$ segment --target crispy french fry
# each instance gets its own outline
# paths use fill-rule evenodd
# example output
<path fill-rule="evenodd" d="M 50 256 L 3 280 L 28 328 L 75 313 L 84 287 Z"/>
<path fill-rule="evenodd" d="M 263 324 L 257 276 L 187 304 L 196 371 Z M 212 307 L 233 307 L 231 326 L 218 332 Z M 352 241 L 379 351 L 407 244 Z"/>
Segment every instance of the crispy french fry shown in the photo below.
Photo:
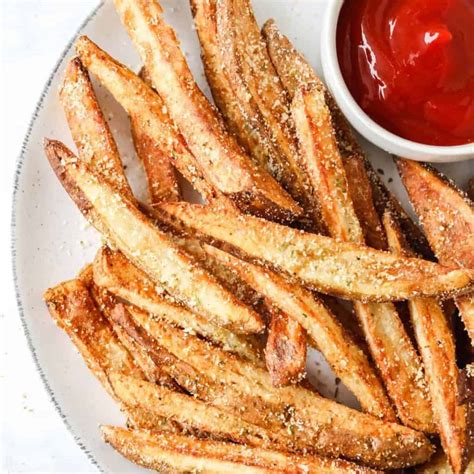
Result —
<path fill-rule="evenodd" d="M 112 397 L 117 398 L 108 378 L 108 371 L 111 370 L 141 379 L 146 377 L 127 349 L 123 346 L 107 320 L 96 307 L 87 287 L 81 280 L 70 280 L 47 290 L 44 297 L 50 313 L 58 326 L 66 332 L 81 354 L 88 367 Z"/>
<path fill-rule="evenodd" d="M 448 180 L 428 167 L 418 162 L 408 160 L 398 159 L 397 165 L 411 202 L 418 216 L 430 243 L 440 263 L 446 265 L 470 268 L 474 268 L 474 204 Z M 455 299 L 465 326 L 474 346 L 474 294 Z"/>
<path fill-rule="evenodd" d="M 184 227 L 201 238 L 246 259 L 283 272 L 317 291 L 342 296 L 349 299 L 384 301 L 410 298 L 414 296 L 444 296 L 469 291 L 472 286 L 473 271 L 468 269 L 454 269 L 419 259 L 398 257 L 379 251 L 353 244 L 336 241 L 330 238 L 297 230 L 248 215 L 239 215 L 225 209 L 213 209 L 201 205 L 185 203 L 170 203 L 160 206 L 160 210 L 178 226 Z"/>
<path fill-rule="evenodd" d="M 260 332 L 263 328 L 263 322 L 257 313 L 237 300 L 233 295 L 222 287 L 213 276 L 198 266 L 192 258 L 175 245 L 165 233 L 159 230 L 128 200 L 116 192 L 106 183 L 101 181 L 82 161 L 78 161 L 70 151 L 58 141 L 46 141 L 45 150 L 52 167 L 60 181 L 83 214 L 105 238 L 123 252 L 131 261 L 144 270 L 151 279 L 162 285 L 175 297 L 218 324 L 239 333 L 249 333 Z"/>
<path fill-rule="evenodd" d="M 272 143 L 268 139 L 268 132 L 262 120 L 257 120 L 260 116 L 253 101 L 249 100 L 245 101 L 238 100 L 227 77 L 223 72 L 223 61 L 217 41 L 216 0 L 191 0 L 191 7 L 196 28 L 200 42 L 203 62 L 206 75 L 215 103 L 222 114 L 228 128 L 251 157 L 263 167 L 267 167 L 277 159 L 273 156 L 277 153 Z"/>
<path fill-rule="evenodd" d="M 113 95 L 131 117 L 133 128 L 146 138 L 151 147 L 161 152 L 160 159 L 169 159 L 180 172 L 205 199 L 210 201 L 216 198 L 215 193 L 205 180 L 195 158 L 189 150 L 183 138 L 168 115 L 166 107 L 159 95 L 145 82 L 126 67 L 114 59 L 100 48 L 87 37 L 81 36 L 76 43 L 76 50 L 82 61 L 92 73 Z M 165 175 L 171 177 L 168 170 Z M 160 171 L 161 167 L 154 171 Z"/>
<path fill-rule="evenodd" d="M 359 348 L 325 305 L 308 290 L 298 285 L 291 283 L 279 274 L 261 268 L 238 259 L 218 249 L 208 246 L 207 251 L 219 258 L 237 271 L 239 275 L 278 307 L 301 324 L 314 344 L 322 353 L 335 373 L 354 394 L 359 401 L 364 411 L 388 421 L 395 421 L 396 417 L 383 387 L 365 354 Z"/>
<path fill-rule="evenodd" d="M 431 448 L 427 440 L 421 433 L 393 423 L 387 423 L 325 399 L 302 387 L 294 386 L 274 388 L 268 373 L 205 342 L 157 320 L 150 320 L 147 315 L 133 308 L 128 308 L 118 305 L 112 316 L 153 353 L 165 351 L 168 355 L 163 360 L 178 383 L 194 395 L 212 405 L 230 412 L 248 422 L 270 430 L 280 436 L 285 432 L 291 434 L 295 447 L 305 449 L 331 456 L 341 456 L 378 468 L 406 466 L 422 462 L 431 455 Z M 131 319 L 141 327 L 130 327 Z"/>
<path fill-rule="evenodd" d="M 111 318 L 111 312 L 118 303 L 117 298 L 105 289 L 99 287 L 95 284 L 92 281 L 88 288 L 97 306 L 101 312 L 107 319 L 123 346 L 130 352 L 136 363 L 142 370 L 147 379 L 151 382 L 166 386 L 174 390 L 179 389 L 173 380 L 160 366 L 156 364 L 146 351 L 131 338 L 126 331 Z"/>
<path fill-rule="evenodd" d="M 251 160 L 227 131 L 216 112 L 196 84 L 179 45 L 175 32 L 162 18 L 162 9 L 158 2 L 123 0 L 116 0 L 115 5 L 125 27 L 136 45 L 153 82 L 155 88 L 162 98 L 167 107 L 171 117 L 180 130 L 187 144 L 212 187 L 235 202 L 241 209 L 274 219 L 281 220 L 291 219 L 300 213 L 300 208 L 269 174 Z"/>
<path fill-rule="evenodd" d="M 454 473 L 462 473 L 467 461 L 466 456 L 467 434 L 466 406 L 457 403 L 459 399 L 457 383 L 459 375 L 456 360 L 455 343 L 441 306 L 436 300 L 416 298 L 409 301 L 409 308 L 413 327 L 421 356 L 423 360 L 432 402 L 434 417 L 444 450 L 448 454 Z M 407 245 L 397 223 L 391 214 L 387 213 L 384 217 L 384 223 L 390 247 L 395 254 L 409 256 L 413 254 Z"/>
<path fill-rule="evenodd" d="M 343 241 L 364 245 L 364 235 L 353 205 L 347 182 L 347 177 L 337 144 L 331 120 L 331 115 L 322 90 L 313 86 L 296 92 L 292 106 L 292 111 L 301 147 L 302 155 L 313 187 L 320 196 L 322 210 L 330 235 Z M 365 304 L 356 301 L 355 310 L 366 338 L 372 357 L 376 364 L 384 381 L 389 395 L 394 403 L 400 418 L 407 426 L 429 432 L 434 430 L 431 405 L 420 359 L 408 335 L 393 303 Z"/>
<path fill-rule="evenodd" d="M 171 469 L 175 472 L 203 472 L 216 474 L 231 473 L 239 474 L 276 473 L 301 473 L 322 472 L 335 474 L 377 472 L 345 461 L 311 456 L 300 456 L 279 451 L 238 445 L 223 441 L 205 440 L 179 435 L 160 433 L 153 433 L 141 430 L 129 430 L 122 428 L 110 426 L 101 426 L 104 440 L 111 445 L 126 458 L 140 465 L 163 472 L 163 468 Z"/>
<path fill-rule="evenodd" d="M 261 365 L 263 360 L 255 340 L 232 333 L 226 329 L 213 324 L 198 314 L 190 311 L 174 302 L 145 273 L 135 266 L 121 253 L 104 247 L 97 253 L 93 266 L 95 283 L 99 286 L 105 288 L 114 295 L 127 301 L 147 312 L 162 318 L 189 331 L 200 335 L 228 351 L 234 353 L 255 363 Z"/>
<path fill-rule="evenodd" d="M 143 117 L 136 117 L 131 117 L 131 127 L 134 144 L 137 154 L 143 164 L 147 179 L 150 201 L 152 206 L 161 202 L 176 201 L 181 201 L 181 191 L 177 179 L 176 173 L 166 149 L 162 151 L 160 142 L 158 142 L 144 130 L 143 123 Z M 145 67 L 139 72 L 139 76 L 147 85 L 151 87 L 151 81 Z"/>
<path fill-rule="evenodd" d="M 262 30 L 271 59 L 284 85 L 292 98 L 300 88 L 315 86 L 324 92 L 326 103 L 330 109 L 332 122 L 336 135 L 338 147 L 344 162 L 350 195 L 353 202 L 354 209 L 362 227 L 367 245 L 377 249 L 386 249 L 387 244 L 381 221 L 384 211 L 389 207 L 397 212 L 403 230 L 409 239 L 410 243 L 419 253 L 428 258 L 432 256 L 426 239 L 418 227 L 405 212 L 395 196 L 387 189 L 371 165 L 357 141 L 351 128 L 331 94 L 330 94 L 305 58 L 296 50 L 286 36 L 281 33 L 273 20 L 268 20 Z"/>
<path fill-rule="evenodd" d="M 216 39 L 220 54 L 221 66 L 216 72 L 226 76 L 238 102 L 245 111 L 245 121 L 244 126 L 235 125 L 243 136 L 255 137 L 254 128 L 260 132 L 259 137 L 262 141 L 262 147 L 267 152 L 264 156 L 265 167 L 273 176 L 305 210 L 306 228 L 319 229 L 320 223 L 319 206 L 313 195 L 305 173 L 300 165 L 296 139 L 290 117 L 288 96 L 272 64 L 249 1 L 245 0 L 215 0 Z M 261 150 L 257 147 L 257 155 Z"/>
<path fill-rule="evenodd" d="M 120 192 L 124 194 L 127 198 L 133 200 L 133 195 L 124 172 L 117 146 L 96 97 L 88 74 L 79 58 L 73 58 L 68 64 L 60 92 L 60 101 L 64 110 L 71 133 L 78 150 L 80 158 L 89 163 Z"/>
<path fill-rule="evenodd" d="M 177 392 L 155 384 L 117 373 L 111 373 L 109 379 L 117 395 L 124 404 L 132 408 L 134 414 L 144 414 L 148 415 L 132 422 L 136 427 L 155 430 L 159 429 L 163 417 L 190 431 L 196 431 L 214 439 L 229 440 L 238 443 L 258 447 L 274 448 L 288 450 L 294 450 L 290 435 L 278 436 L 274 433 L 258 426 L 244 421 L 239 417 L 201 401 L 187 394 Z M 154 419 L 158 420 L 158 427 L 152 424 Z"/>
<path fill-rule="evenodd" d="M 279 387 L 299 382 L 306 375 L 306 332 L 296 319 L 291 318 L 284 312 L 269 303 L 270 322 L 269 323 L 267 340 L 265 348 L 265 356 L 266 364 L 274 386 Z"/>

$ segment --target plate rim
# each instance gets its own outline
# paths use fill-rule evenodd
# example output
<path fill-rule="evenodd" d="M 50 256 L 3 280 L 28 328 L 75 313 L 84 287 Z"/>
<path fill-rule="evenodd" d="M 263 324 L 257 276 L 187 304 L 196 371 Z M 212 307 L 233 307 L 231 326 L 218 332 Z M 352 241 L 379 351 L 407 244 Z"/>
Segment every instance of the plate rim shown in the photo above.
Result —
<path fill-rule="evenodd" d="M 83 438 L 76 433 L 59 403 L 54 392 L 51 387 L 38 357 L 36 351 L 25 314 L 18 278 L 17 260 L 18 256 L 17 247 L 18 240 L 17 231 L 17 222 L 18 200 L 20 181 L 26 159 L 26 151 L 29 145 L 32 132 L 44 104 L 45 99 L 50 91 L 52 83 L 62 63 L 72 48 L 76 40 L 84 29 L 96 16 L 105 4 L 105 0 L 100 0 L 99 4 L 90 11 L 76 30 L 63 49 L 44 85 L 31 117 L 21 145 L 20 152 L 16 159 L 14 170 L 10 221 L 10 257 L 16 305 L 21 324 L 28 348 L 41 381 L 51 404 L 54 408 L 69 433 L 80 450 L 86 457 L 90 463 L 98 472 L 105 473 L 105 469 L 97 459 Z"/>

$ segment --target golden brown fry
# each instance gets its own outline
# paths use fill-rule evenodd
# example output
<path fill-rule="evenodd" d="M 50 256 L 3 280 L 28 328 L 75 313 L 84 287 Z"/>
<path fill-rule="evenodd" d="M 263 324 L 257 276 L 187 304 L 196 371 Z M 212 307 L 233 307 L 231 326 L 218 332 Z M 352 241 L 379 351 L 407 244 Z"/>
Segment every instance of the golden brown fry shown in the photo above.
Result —
<path fill-rule="evenodd" d="M 138 156 L 143 164 L 147 179 L 150 202 L 152 206 L 164 202 L 169 202 L 180 201 L 182 197 L 175 170 L 173 166 L 170 158 L 167 154 L 167 149 L 163 150 L 160 143 L 147 133 L 143 126 L 144 121 L 142 116 L 138 117 L 131 117 L 131 130 L 135 148 Z M 145 67 L 139 72 L 139 76 L 147 85 L 151 87 L 151 81 Z"/>
<path fill-rule="evenodd" d="M 325 305 L 308 290 L 296 284 L 291 283 L 279 274 L 261 268 L 238 259 L 218 249 L 208 246 L 207 251 L 215 256 L 237 271 L 241 277 L 283 311 L 301 324 L 314 344 L 322 353 L 335 373 L 354 394 L 359 401 L 364 411 L 388 421 L 395 421 L 396 417 L 382 385 L 365 354 L 359 348 Z"/>
<path fill-rule="evenodd" d="M 245 110 L 244 125 L 234 125 L 240 130 L 240 134 L 250 138 L 244 139 L 247 143 L 255 134 L 254 130 L 258 130 L 262 145 L 257 150 L 257 161 L 259 157 L 260 148 L 264 148 L 265 167 L 273 176 L 305 210 L 306 227 L 310 229 L 318 229 L 321 221 L 318 210 L 319 206 L 313 195 L 306 175 L 300 165 L 296 139 L 290 117 L 288 96 L 272 64 L 249 2 L 245 0 L 215 0 L 215 12 L 217 35 L 217 46 L 220 52 L 221 65 L 217 73 L 226 76 L 241 108 Z"/>
<path fill-rule="evenodd" d="M 244 337 L 233 333 L 224 328 L 214 325 L 197 313 L 194 313 L 179 305 L 170 297 L 142 271 L 131 263 L 124 255 L 117 251 L 112 251 L 104 246 L 97 254 L 93 264 L 94 274 L 94 280 L 97 285 L 106 289 L 113 294 L 129 302 L 145 311 L 164 319 L 186 330 L 200 335 L 228 351 L 234 353 L 261 366 L 262 358 L 257 343 L 249 337 Z"/>
<path fill-rule="evenodd" d="M 174 472 L 205 472 L 211 474 L 233 473 L 237 474 L 278 473 L 313 473 L 322 472 L 330 474 L 355 473 L 375 473 L 376 471 L 358 466 L 347 461 L 331 459 L 314 456 L 301 456 L 273 450 L 244 446 L 222 441 L 203 440 L 188 436 L 160 433 L 154 433 L 141 430 L 129 430 L 122 428 L 110 426 L 101 426 L 102 432 L 105 441 L 110 444 L 126 458 L 140 465 L 163 472 L 170 468 Z"/>
<path fill-rule="evenodd" d="M 269 174 L 252 162 L 225 128 L 217 113 L 197 86 L 180 48 L 175 32 L 162 18 L 162 9 L 158 2 L 123 0 L 116 0 L 115 5 L 125 27 L 133 40 L 152 79 L 154 86 L 166 105 L 171 117 L 180 130 L 189 148 L 195 157 L 207 180 L 213 188 L 232 200 L 243 210 L 278 220 L 292 219 L 300 213 L 300 208 Z"/>
<path fill-rule="evenodd" d="M 257 313 L 239 301 L 219 284 L 215 278 L 199 266 L 195 261 L 178 247 L 128 200 L 116 192 L 106 183 L 101 181 L 82 161 L 78 161 L 70 151 L 58 141 L 46 141 L 45 146 L 46 154 L 55 173 L 80 210 L 105 238 L 120 250 L 135 264 L 144 270 L 151 279 L 165 287 L 167 291 L 187 305 L 218 324 L 239 333 L 251 333 L 260 332 L 263 328 L 263 322 Z"/>
<path fill-rule="evenodd" d="M 273 385 L 277 387 L 284 386 L 301 381 L 304 377 L 306 372 L 306 332 L 296 319 L 291 318 L 284 312 L 268 303 L 270 319 L 268 330 L 268 335 L 265 350 L 265 355 L 266 365 L 271 377 Z"/>
<path fill-rule="evenodd" d="M 457 383 L 459 375 L 456 360 L 455 343 L 441 306 L 433 299 L 423 299 L 417 298 L 409 301 L 411 319 L 420 353 L 422 357 L 430 391 L 434 417 L 442 443 L 455 473 L 462 473 L 466 463 L 467 428 L 466 417 L 466 405 L 459 405 L 459 400 Z M 384 217 L 384 223 L 390 247 L 395 254 L 408 256 L 413 254 L 405 242 L 397 223 L 390 214 L 386 213 Z"/>
<path fill-rule="evenodd" d="M 160 428 L 161 420 L 165 418 L 186 430 L 210 436 L 214 439 L 229 440 L 238 443 L 258 447 L 274 448 L 288 450 L 293 450 L 290 434 L 279 437 L 274 433 L 258 426 L 244 421 L 239 417 L 201 401 L 189 395 L 170 390 L 168 388 L 117 373 L 111 373 L 109 378 L 115 392 L 124 405 L 133 408 L 133 413 L 145 415 L 139 419 L 133 420 L 135 427 L 156 430 Z M 158 419 L 158 427 L 151 424 Z"/>
<path fill-rule="evenodd" d="M 330 94 L 305 58 L 296 50 L 286 36 L 281 33 L 273 20 L 268 20 L 262 30 L 271 59 L 289 95 L 293 98 L 298 89 L 315 86 L 324 92 L 326 103 L 330 109 L 332 122 L 336 135 L 338 147 L 344 162 L 350 195 L 353 202 L 355 212 L 362 227 L 367 245 L 377 249 L 386 249 L 386 239 L 381 222 L 384 211 L 389 207 L 396 211 L 404 232 L 409 239 L 410 243 L 417 251 L 425 257 L 431 257 L 429 246 L 424 235 L 403 209 L 397 199 L 385 186 L 371 165 L 357 141 L 351 128 L 331 94 Z"/>
<path fill-rule="evenodd" d="M 213 209 L 201 205 L 185 203 L 170 203 L 160 206 L 161 211 L 178 226 L 184 227 L 201 238 L 248 260 L 282 271 L 316 290 L 353 299 L 382 301 L 404 299 L 416 296 L 445 296 L 462 292 L 468 292 L 472 286 L 473 271 L 466 269 L 453 269 L 419 259 L 409 259 L 397 257 L 383 252 L 353 244 L 340 242 L 327 237 L 304 232 L 248 215 L 239 215 L 225 209 Z"/>
<path fill-rule="evenodd" d="M 129 352 L 121 343 L 107 320 L 97 308 L 85 284 L 79 280 L 72 280 L 60 284 L 53 288 L 48 289 L 45 293 L 44 298 L 51 315 L 58 325 L 66 332 L 81 354 L 86 364 L 111 396 L 117 398 L 108 378 L 108 371 L 118 372 L 141 379 L 146 377 Z"/>
<path fill-rule="evenodd" d="M 156 364 L 146 351 L 131 338 L 126 331 L 111 318 L 111 313 L 113 309 L 118 303 L 117 298 L 105 289 L 98 287 L 95 283 L 91 282 L 88 288 L 97 306 L 101 312 L 107 319 L 123 346 L 130 352 L 136 363 L 142 370 L 147 379 L 151 382 L 166 386 L 174 390 L 179 389 L 173 380 L 160 366 Z"/>
<path fill-rule="evenodd" d="M 108 181 L 120 192 L 124 194 L 127 198 L 133 200 L 133 195 L 124 172 L 117 146 L 96 97 L 88 74 L 79 58 L 73 58 L 68 64 L 60 93 L 60 100 L 64 110 L 71 133 L 78 150 L 80 158 L 89 163 Z"/>
<path fill-rule="evenodd" d="M 249 423 L 256 424 L 281 436 L 286 432 L 290 434 L 296 448 L 305 449 L 331 456 L 341 456 L 380 468 L 405 466 L 423 462 L 431 453 L 431 448 L 427 440 L 421 433 L 393 423 L 387 423 L 325 399 L 302 387 L 296 386 L 274 388 L 268 373 L 205 342 L 157 320 L 150 320 L 147 315 L 133 308 L 127 309 L 123 306 L 117 306 L 112 316 L 152 353 L 157 353 L 157 358 L 164 351 L 163 363 L 180 385 L 199 398 L 217 407 L 241 417 Z M 141 326 L 134 328 L 131 319 Z"/>
<path fill-rule="evenodd" d="M 446 265 L 469 268 L 474 268 L 474 204 L 448 180 L 432 169 L 418 162 L 408 160 L 398 159 L 397 165 L 411 202 L 421 222 L 428 239 L 440 263 Z M 474 346 L 474 294 L 455 299 L 460 312 L 460 314 Z"/>
<path fill-rule="evenodd" d="M 183 138 L 168 115 L 166 107 L 159 95 L 144 81 L 101 49 L 87 37 L 83 36 L 77 40 L 76 49 L 78 54 L 85 65 L 113 95 L 130 116 L 135 130 L 138 130 L 141 135 L 147 137 L 147 143 L 162 153 L 161 158 L 169 159 L 180 172 L 204 198 L 210 201 L 217 197 L 205 180 L 197 164 L 196 160 L 189 150 Z"/>
<path fill-rule="evenodd" d="M 240 144 L 262 167 L 266 167 L 271 174 L 271 167 L 275 160 L 276 151 L 273 146 L 268 140 L 268 130 L 260 117 L 253 100 L 242 101 L 237 98 L 227 77 L 223 70 L 223 59 L 217 41 L 216 0 L 191 0 L 191 7 L 196 28 L 200 42 L 203 62 L 206 75 L 214 100 L 223 116 L 227 127 L 236 138 Z"/>
<path fill-rule="evenodd" d="M 297 91 L 291 107 L 301 147 L 302 155 L 313 187 L 319 195 L 322 207 L 322 214 L 325 218 L 330 235 L 343 241 L 364 245 L 364 235 L 355 211 L 349 191 L 346 174 L 336 141 L 329 110 L 322 90 L 313 86 Z M 364 304 L 356 301 L 355 310 L 366 338 L 372 357 L 376 364 L 385 383 L 389 395 L 394 403 L 400 418 L 407 426 L 424 431 L 433 432 L 432 410 L 421 361 L 408 335 L 393 303 L 376 304 L 372 303 Z"/>

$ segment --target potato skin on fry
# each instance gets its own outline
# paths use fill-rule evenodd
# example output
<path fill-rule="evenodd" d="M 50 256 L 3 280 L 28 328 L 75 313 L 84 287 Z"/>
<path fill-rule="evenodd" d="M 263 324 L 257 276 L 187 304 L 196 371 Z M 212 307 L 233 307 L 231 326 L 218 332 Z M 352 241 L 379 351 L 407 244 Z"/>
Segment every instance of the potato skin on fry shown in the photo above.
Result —
<path fill-rule="evenodd" d="M 60 142 L 46 141 L 45 146 L 46 154 L 54 171 L 66 190 L 84 215 L 106 239 L 119 248 L 130 260 L 141 268 L 153 279 L 185 304 L 194 308 L 216 323 L 240 333 L 255 333 L 263 330 L 263 322 L 257 313 L 239 301 L 219 284 L 214 277 L 204 270 L 188 255 L 178 247 L 127 199 L 117 193 L 91 171 L 86 164 L 79 160 Z"/>
<path fill-rule="evenodd" d="M 322 472 L 330 474 L 338 474 L 351 473 L 357 474 L 378 472 L 342 460 L 328 459 L 315 456 L 307 456 L 303 457 L 286 453 L 279 451 L 248 447 L 220 441 L 204 440 L 178 435 L 155 433 L 139 430 L 130 431 L 122 428 L 110 426 L 101 426 L 103 438 L 124 456 L 137 464 L 160 471 L 171 468 L 175 472 L 187 472 L 196 471 L 219 474 L 224 473 L 246 474 L 269 473 L 289 473 L 300 474 Z"/>
<path fill-rule="evenodd" d="M 434 417 L 444 450 L 448 455 L 451 464 L 455 473 L 461 473 L 465 467 L 468 441 L 467 408 L 465 404 L 460 404 L 458 385 L 459 372 L 456 362 L 455 342 L 442 308 L 436 300 L 432 299 L 415 298 L 408 302 L 411 319 L 419 349 L 424 365 L 431 397 Z M 383 219 L 391 250 L 398 255 L 413 255 L 412 251 L 408 246 L 394 217 L 387 212 Z"/>
<path fill-rule="evenodd" d="M 63 107 L 71 133 L 78 150 L 81 159 L 91 164 L 100 174 L 129 199 L 134 200 L 133 195 L 127 180 L 115 141 L 95 95 L 88 73 L 78 57 L 71 60 L 68 64 L 60 91 L 60 102 Z"/>
<path fill-rule="evenodd" d="M 297 230 L 248 215 L 238 215 L 223 209 L 211 209 L 197 204 L 181 203 L 168 203 L 159 207 L 175 224 L 184 228 L 213 244 L 252 262 L 258 263 L 284 273 L 317 291 L 351 299 L 378 301 L 397 300 L 418 296 L 431 296 L 435 295 L 444 297 L 461 292 L 468 292 L 472 286 L 473 271 L 465 269 L 453 269 L 419 259 L 410 259 L 402 258 L 354 244 L 338 242 L 330 238 Z"/>
<path fill-rule="evenodd" d="M 301 381 L 304 377 L 306 373 L 306 351 L 307 347 L 306 338 L 306 332 L 299 323 L 280 310 L 271 305 L 268 305 L 270 316 L 265 354 L 266 365 L 272 379 L 272 383 L 277 387 L 289 385 Z"/>

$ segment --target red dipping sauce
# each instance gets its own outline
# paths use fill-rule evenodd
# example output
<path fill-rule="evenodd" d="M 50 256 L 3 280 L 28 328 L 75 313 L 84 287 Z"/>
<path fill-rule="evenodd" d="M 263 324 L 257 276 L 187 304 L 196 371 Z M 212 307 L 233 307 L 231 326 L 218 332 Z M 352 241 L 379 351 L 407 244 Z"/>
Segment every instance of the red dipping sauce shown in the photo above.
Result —
<path fill-rule="evenodd" d="M 416 142 L 434 145 L 458 145 L 474 142 L 474 0 L 345 0 L 340 14 L 337 33 L 337 47 L 339 62 L 344 79 L 352 95 L 365 112 L 380 125 L 397 135 Z"/>

